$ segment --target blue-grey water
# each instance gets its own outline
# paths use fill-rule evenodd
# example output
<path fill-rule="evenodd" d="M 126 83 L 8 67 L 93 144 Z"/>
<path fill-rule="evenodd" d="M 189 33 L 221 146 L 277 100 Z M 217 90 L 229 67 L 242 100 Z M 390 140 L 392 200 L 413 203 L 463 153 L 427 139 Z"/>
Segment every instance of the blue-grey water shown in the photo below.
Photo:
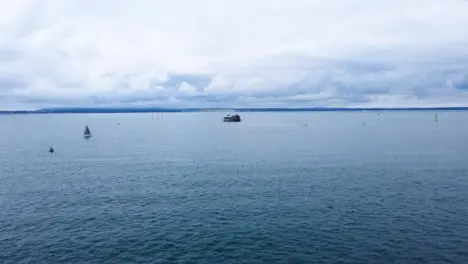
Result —
<path fill-rule="evenodd" d="M 468 263 L 468 112 L 439 112 L 439 122 L 434 122 L 434 112 L 384 112 L 380 115 L 373 112 L 242 113 L 243 123 L 221 123 L 222 113 L 191 113 L 155 115 L 147 114 L 120 114 L 8 115 L 0 116 L 0 263 L 380 263 Z M 85 141 L 82 134 L 87 123 L 94 137 Z M 55 154 L 48 153 L 50 145 L 56 149 Z"/>

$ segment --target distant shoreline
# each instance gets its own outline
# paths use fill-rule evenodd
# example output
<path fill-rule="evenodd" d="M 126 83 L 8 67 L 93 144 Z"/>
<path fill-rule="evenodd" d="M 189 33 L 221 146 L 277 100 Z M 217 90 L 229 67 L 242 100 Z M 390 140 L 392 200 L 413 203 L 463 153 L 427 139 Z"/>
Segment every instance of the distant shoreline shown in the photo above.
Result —
<path fill-rule="evenodd" d="M 172 113 L 195 112 L 335 112 L 358 111 L 436 111 L 464 111 L 468 110 L 468 107 L 418 107 L 396 108 L 328 108 L 325 107 L 321 108 L 180 108 L 176 109 L 166 108 L 51 108 L 35 110 L 22 110 L 0 111 L 0 114 L 82 114 L 87 113 L 91 114 L 102 113 L 108 114 L 117 113 Z"/>

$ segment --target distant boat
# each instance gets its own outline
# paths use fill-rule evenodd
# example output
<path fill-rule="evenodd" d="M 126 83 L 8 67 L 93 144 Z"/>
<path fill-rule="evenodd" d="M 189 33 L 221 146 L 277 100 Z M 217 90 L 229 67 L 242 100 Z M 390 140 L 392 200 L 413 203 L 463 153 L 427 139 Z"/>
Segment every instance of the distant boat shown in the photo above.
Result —
<path fill-rule="evenodd" d="M 91 134 L 89 127 L 86 125 L 84 133 L 84 138 L 89 139 L 87 138 L 91 138 L 92 135 Z"/>
<path fill-rule="evenodd" d="M 223 119 L 224 122 L 241 122 L 241 119 L 239 115 L 237 114 L 233 115 L 226 115 Z"/>
<path fill-rule="evenodd" d="M 50 147 L 49 151 L 50 153 L 54 153 L 55 151 L 53 147 Z"/>
<path fill-rule="evenodd" d="M 438 116 L 437 112 L 434 116 L 434 121 L 437 122 L 438 122 Z"/>

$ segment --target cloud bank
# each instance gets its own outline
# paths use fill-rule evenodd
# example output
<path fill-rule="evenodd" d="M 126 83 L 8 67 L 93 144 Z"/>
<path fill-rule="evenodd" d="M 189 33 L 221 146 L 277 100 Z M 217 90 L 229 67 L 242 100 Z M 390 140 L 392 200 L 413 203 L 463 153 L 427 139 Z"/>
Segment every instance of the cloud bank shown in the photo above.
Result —
<path fill-rule="evenodd" d="M 79 106 L 235 107 L 309 107 L 320 106 L 341 107 L 468 106 L 468 0 L 398 0 L 386 1 L 364 0 L 196 0 L 145 0 L 125 1 L 103 0 L 0 0 L 0 109 L 26 109 L 46 107 Z"/>

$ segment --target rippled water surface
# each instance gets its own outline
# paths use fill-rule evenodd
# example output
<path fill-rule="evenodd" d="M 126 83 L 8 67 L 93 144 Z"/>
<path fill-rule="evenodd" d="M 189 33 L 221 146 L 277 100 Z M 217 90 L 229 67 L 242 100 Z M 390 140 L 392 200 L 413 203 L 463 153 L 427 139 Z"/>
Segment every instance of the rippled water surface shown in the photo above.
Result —
<path fill-rule="evenodd" d="M 0 263 L 444 263 L 468 263 L 468 112 L 439 113 L 439 123 L 434 122 L 433 112 L 385 112 L 379 115 L 373 112 L 307 113 L 242 113 L 243 123 L 221 123 L 222 113 L 194 113 L 154 115 L 148 114 L 66 115 L 0 115 Z M 95 137 L 89 140 L 83 140 L 83 131 L 87 123 Z M 47 153 L 51 145 L 56 149 L 54 154 Z"/>

